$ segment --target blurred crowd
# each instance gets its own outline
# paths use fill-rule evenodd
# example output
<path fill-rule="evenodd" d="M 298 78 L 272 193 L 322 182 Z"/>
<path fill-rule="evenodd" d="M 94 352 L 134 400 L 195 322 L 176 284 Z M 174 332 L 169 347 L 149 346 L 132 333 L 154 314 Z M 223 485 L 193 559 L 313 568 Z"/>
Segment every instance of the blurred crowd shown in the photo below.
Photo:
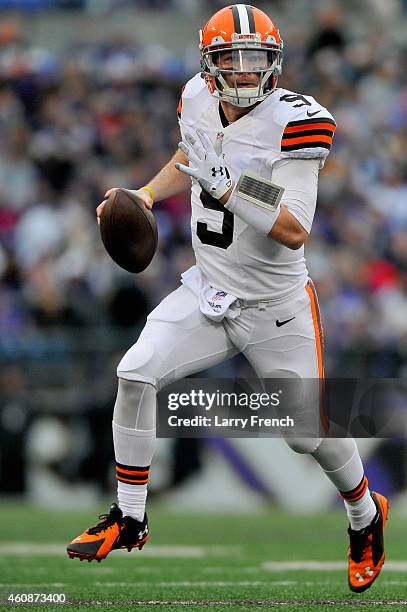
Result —
<path fill-rule="evenodd" d="M 188 193 L 158 204 L 155 210 L 160 236 L 159 250 L 149 270 L 136 277 L 119 270 L 103 251 L 95 218 L 95 208 L 111 186 L 137 187 L 146 183 L 174 152 L 179 139 L 176 111 L 181 86 L 199 67 L 199 56 L 180 58 L 153 42 L 148 48 L 117 34 L 100 43 L 74 43 L 59 56 L 42 47 L 28 45 L 15 23 L 3 22 L 0 27 L 0 358 L 6 361 L 37 350 L 55 330 L 65 329 L 75 334 L 104 327 L 131 329 L 128 345 L 151 307 L 178 284 L 180 273 L 193 263 L 190 238 Z M 390 37 L 390 23 L 355 37 L 348 25 L 353 13 L 326 6 L 318 11 L 315 18 L 281 32 L 286 43 L 281 86 L 313 96 L 332 112 L 338 124 L 333 150 L 321 175 L 317 213 L 306 251 L 309 270 L 317 286 L 324 319 L 331 373 L 356 374 L 348 353 L 369 355 L 367 372 L 374 376 L 400 376 L 407 373 L 404 368 L 407 340 L 407 48 Z"/>

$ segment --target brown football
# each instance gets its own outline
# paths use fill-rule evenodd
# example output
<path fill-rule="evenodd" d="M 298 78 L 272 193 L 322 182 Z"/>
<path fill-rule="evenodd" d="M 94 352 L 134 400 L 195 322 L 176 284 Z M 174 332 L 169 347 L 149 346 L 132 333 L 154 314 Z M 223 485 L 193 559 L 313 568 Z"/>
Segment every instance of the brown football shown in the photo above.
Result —
<path fill-rule="evenodd" d="M 125 189 L 119 189 L 109 196 L 103 209 L 100 222 L 100 231 L 103 244 L 110 257 L 122 268 L 133 273 L 139 273 L 146 269 L 150 263 L 156 251 L 158 240 L 157 226 L 153 213 L 145 205 L 142 199 L 130 193 Z"/>

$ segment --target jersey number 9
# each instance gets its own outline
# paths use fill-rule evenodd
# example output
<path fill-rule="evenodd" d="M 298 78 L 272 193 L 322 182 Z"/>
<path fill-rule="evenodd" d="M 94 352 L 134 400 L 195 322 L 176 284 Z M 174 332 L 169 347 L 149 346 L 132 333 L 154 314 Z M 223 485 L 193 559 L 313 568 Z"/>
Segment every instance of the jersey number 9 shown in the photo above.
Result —
<path fill-rule="evenodd" d="M 202 243 L 224 249 L 226 249 L 233 243 L 234 215 L 222 205 L 219 201 L 202 189 L 200 196 L 200 200 L 205 208 L 221 212 L 223 215 L 222 231 L 218 232 L 209 230 L 206 223 L 198 221 L 197 226 L 197 235 Z"/>

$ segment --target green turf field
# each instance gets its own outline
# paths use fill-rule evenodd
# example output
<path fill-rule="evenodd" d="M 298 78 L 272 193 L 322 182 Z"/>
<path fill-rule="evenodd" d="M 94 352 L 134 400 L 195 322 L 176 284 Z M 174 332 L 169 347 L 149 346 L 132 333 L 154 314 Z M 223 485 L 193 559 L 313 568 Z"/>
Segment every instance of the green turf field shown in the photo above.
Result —
<path fill-rule="evenodd" d="M 344 562 L 346 550 L 345 530 L 346 522 L 344 514 L 339 512 L 326 516 L 288 516 L 277 510 L 255 515 L 215 515 L 167 514 L 158 508 L 150 510 L 151 539 L 142 551 L 116 551 L 100 564 L 68 559 L 65 555 L 65 543 L 95 522 L 95 512 L 46 512 L 11 503 L 2 503 L 0 514 L 0 592 L 66 593 L 71 601 L 70 606 L 3 606 L 4 610 L 81 610 L 208 610 L 262 610 L 280 608 L 284 610 L 352 610 L 362 608 L 369 610 L 407 610 L 407 544 L 405 519 L 391 514 L 387 530 L 387 566 L 373 587 L 362 595 L 351 594 L 346 583 L 346 572 L 337 562 Z"/>

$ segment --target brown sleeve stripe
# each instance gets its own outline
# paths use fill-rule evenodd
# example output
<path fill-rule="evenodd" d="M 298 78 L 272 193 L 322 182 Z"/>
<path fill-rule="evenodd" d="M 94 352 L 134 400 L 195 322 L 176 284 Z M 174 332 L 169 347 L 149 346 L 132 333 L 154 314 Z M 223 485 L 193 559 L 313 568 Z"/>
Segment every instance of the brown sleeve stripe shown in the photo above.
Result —
<path fill-rule="evenodd" d="M 332 125 L 334 130 L 336 127 L 336 122 L 328 118 L 317 118 L 315 119 L 309 119 L 294 121 L 289 122 L 287 125 L 286 129 L 289 127 L 296 126 L 300 126 L 316 124 L 328 124 Z"/>
<path fill-rule="evenodd" d="M 289 151 L 296 150 L 304 148 L 316 148 L 320 147 L 325 148 L 329 150 L 332 144 L 332 136 L 328 136 L 321 133 L 317 135 L 303 135 L 300 137 L 291 135 L 288 139 L 284 138 L 281 140 L 281 151 Z"/>
<path fill-rule="evenodd" d="M 311 136 L 317 136 L 319 135 L 330 138 L 331 142 L 333 134 L 331 131 L 323 129 L 310 129 L 305 132 L 301 131 L 297 131 L 289 133 L 284 133 L 282 141 L 298 138 L 302 138 L 307 139 Z"/>
<path fill-rule="evenodd" d="M 352 490 L 347 492 L 340 492 L 341 497 L 345 500 L 349 502 L 353 502 L 357 501 L 362 498 L 366 491 L 368 487 L 368 479 L 364 475 L 359 485 Z"/>

